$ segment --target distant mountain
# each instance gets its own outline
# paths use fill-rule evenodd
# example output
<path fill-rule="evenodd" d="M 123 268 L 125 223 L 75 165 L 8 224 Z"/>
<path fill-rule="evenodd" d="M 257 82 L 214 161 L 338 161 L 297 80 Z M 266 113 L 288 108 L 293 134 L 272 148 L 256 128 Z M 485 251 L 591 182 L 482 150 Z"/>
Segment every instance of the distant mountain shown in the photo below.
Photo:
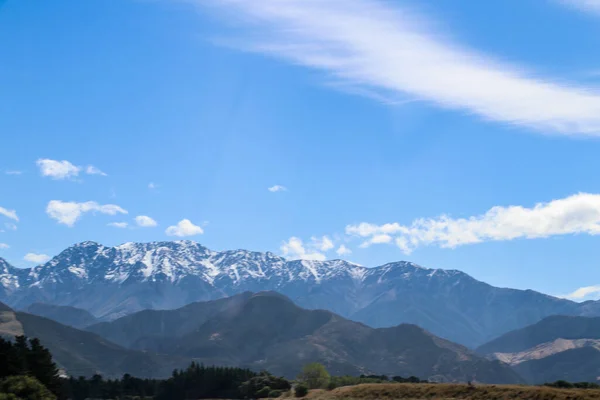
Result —
<path fill-rule="evenodd" d="M 592 382 L 599 383 L 600 371 L 600 351 L 594 347 L 581 347 L 556 353 L 544 358 L 538 359 L 532 359 L 518 364 L 513 367 L 524 379 L 533 384 L 539 384 L 561 380 L 565 380 L 571 382 Z"/>
<path fill-rule="evenodd" d="M 66 325 L 80 329 L 97 323 L 98 321 L 92 314 L 85 310 L 68 306 L 59 306 L 41 303 L 33 303 L 25 310 L 27 313 L 48 318 L 60 323 Z"/>
<path fill-rule="evenodd" d="M 600 377 L 600 318 L 564 316 L 552 316 L 530 326 L 510 332 L 478 348 L 476 352 L 487 355 L 489 359 L 497 359 L 512 365 L 514 369 L 530 383 L 539 383 L 550 382 L 562 379 L 574 382 L 585 381 L 597 382 Z"/>
<path fill-rule="evenodd" d="M 137 313 L 112 322 L 93 326 L 89 329 L 139 349 L 195 359 L 206 364 L 241 366 L 257 369 L 266 369 L 275 374 L 293 377 L 299 373 L 303 365 L 312 362 L 322 362 L 332 374 L 377 374 L 415 376 L 442 381 L 464 381 L 475 379 L 480 382 L 499 383 L 519 383 L 521 379 L 510 367 L 497 361 L 490 361 L 473 353 L 464 347 L 439 338 L 416 326 L 406 324 L 390 328 L 374 329 L 323 310 L 309 310 L 298 307 L 289 299 L 276 293 L 264 292 L 253 295 L 246 293 L 231 298 L 205 303 L 193 304 L 177 310 Z M 191 315 L 201 315 L 183 328 Z M 165 323 L 173 324 L 173 329 L 165 329 Z M 131 333 L 129 327 L 135 328 Z"/>
<path fill-rule="evenodd" d="M 477 348 L 477 352 L 482 354 L 501 353 L 512 353 L 524 351 L 545 343 L 552 342 L 558 339 L 600 339 L 600 318 L 565 316 L 550 316 L 532 325 L 505 334 Z"/>
<path fill-rule="evenodd" d="M 56 363 L 70 375 L 77 376 L 83 375 L 88 376 L 98 373 L 106 377 L 120 377 L 125 373 L 129 373 L 135 376 L 146 377 L 168 377 L 174 368 L 180 368 L 186 366 L 190 359 L 157 355 L 126 349 L 108 341 L 95 334 L 70 327 L 40 316 L 10 310 L 6 311 L 6 307 L 0 303 L 0 335 L 5 336 L 25 335 L 31 338 L 39 338 L 42 344 L 50 350 Z"/>
<path fill-rule="evenodd" d="M 409 262 L 396 262 L 369 269 L 343 260 L 323 261 L 289 261 L 274 254 L 240 250 L 216 252 L 190 241 L 130 243 L 111 248 L 94 242 L 84 242 L 68 248 L 45 264 L 26 270 L 14 268 L 0 259 L 0 299 L 15 308 L 24 309 L 36 302 L 81 308 L 103 320 L 110 320 L 145 309 L 173 309 L 198 301 L 213 300 L 249 291 L 273 290 L 284 294 L 303 307 L 314 309 L 326 309 L 374 327 L 389 327 L 404 323 L 416 324 L 441 337 L 474 347 L 512 330 L 526 326 L 553 314 L 600 316 L 600 303 L 592 302 L 580 304 L 535 292 L 492 287 L 456 270 L 427 269 Z"/>
<path fill-rule="evenodd" d="M 248 300 L 253 295 L 250 291 L 242 294 L 216 300 L 204 302 L 196 302 L 175 310 L 145 310 L 131 314 L 110 322 L 104 322 L 89 326 L 86 330 L 93 332 L 113 342 L 129 348 L 144 348 L 144 342 L 157 339 L 179 337 L 192 332 L 208 320 L 228 310 L 234 310 L 237 306 Z"/>

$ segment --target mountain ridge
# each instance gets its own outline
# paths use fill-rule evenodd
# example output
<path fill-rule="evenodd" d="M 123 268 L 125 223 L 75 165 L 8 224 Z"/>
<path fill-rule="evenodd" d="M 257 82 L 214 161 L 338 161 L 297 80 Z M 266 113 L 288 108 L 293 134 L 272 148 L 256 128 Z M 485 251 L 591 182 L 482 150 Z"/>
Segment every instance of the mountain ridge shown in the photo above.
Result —
<path fill-rule="evenodd" d="M 522 327 L 554 314 L 579 315 L 600 315 L 600 307 L 595 303 L 580 304 L 536 292 L 493 287 L 458 270 L 429 269 L 407 261 L 394 262 L 370 268 L 341 260 L 320 261 L 288 260 L 275 254 L 241 250 L 213 251 L 193 241 L 184 240 L 141 243 L 128 242 L 112 248 L 89 240 L 66 249 L 46 263 L 26 270 L 20 270 L 0 261 L 0 300 L 17 309 L 23 309 L 36 302 L 81 308 L 104 320 L 110 320 L 145 309 L 173 309 L 198 301 L 213 300 L 249 291 L 254 292 L 272 290 L 284 294 L 303 307 L 311 309 L 323 308 L 373 327 L 395 326 L 400 323 L 414 323 L 441 337 L 472 347 L 480 345 L 508 331 Z"/>
<path fill-rule="evenodd" d="M 388 328 L 372 328 L 358 322 L 351 321 L 327 310 L 310 310 L 299 307 L 287 297 L 275 292 L 261 292 L 243 294 L 210 302 L 196 303 L 191 311 L 188 306 L 174 310 L 162 311 L 162 322 L 143 311 L 114 321 L 93 326 L 88 329 L 110 340 L 117 338 L 130 349 L 166 354 L 172 357 L 188 357 L 208 365 L 244 366 L 255 370 L 266 369 L 274 374 L 295 377 L 304 365 L 311 362 L 322 362 L 332 374 L 339 375 L 379 374 L 413 376 L 440 381 L 466 381 L 475 378 L 479 381 L 490 383 L 521 383 L 521 378 L 505 364 L 487 360 L 462 346 L 438 337 L 413 324 L 403 324 Z M 178 329 L 197 312 L 202 315 L 184 329 Z M 165 329 L 161 324 L 169 320 L 173 329 Z M 136 331 L 129 330 L 134 325 L 139 326 Z"/>

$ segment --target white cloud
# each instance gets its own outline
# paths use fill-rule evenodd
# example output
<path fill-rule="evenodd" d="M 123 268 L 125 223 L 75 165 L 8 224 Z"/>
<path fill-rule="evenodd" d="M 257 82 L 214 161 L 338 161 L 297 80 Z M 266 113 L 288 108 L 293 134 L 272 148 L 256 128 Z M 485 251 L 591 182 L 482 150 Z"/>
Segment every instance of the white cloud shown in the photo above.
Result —
<path fill-rule="evenodd" d="M 339 256 L 343 256 L 348 255 L 352 253 L 352 251 L 344 245 L 340 245 L 336 251 L 336 254 Z"/>
<path fill-rule="evenodd" d="M 18 222 L 20 220 L 19 219 L 15 210 L 10 210 L 3 207 L 0 207 L 0 215 L 2 215 L 10 219 L 12 219 Z"/>
<path fill-rule="evenodd" d="M 41 264 L 46 262 L 51 259 L 51 257 L 45 254 L 41 254 L 29 253 L 24 256 L 24 260 L 30 262 L 38 264 Z"/>
<path fill-rule="evenodd" d="M 557 296 L 559 297 L 577 301 L 592 300 L 596 300 L 600 299 L 600 285 L 595 285 L 593 286 L 582 287 L 567 295 L 561 296 Z"/>
<path fill-rule="evenodd" d="M 287 191 L 287 189 L 285 186 L 279 185 L 275 185 L 270 187 L 267 189 L 271 192 L 276 192 Z"/>
<path fill-rule="evenodd" d="M 86 174 L 92 175 L 96 175 L 107 176 L 107 174 L 96 167 L 92 165 L 88 165 L 86 168 Z"/>
<path fill-rule="evenodd" d="M 11 247 L 8 244 L 4 243 L 0 243 L 0 249 L 7 249 Z"/>
<path fill-rule="evenodd" d="M 589 12 L 596 13 L 600 16 L 600 0 L 558 0 L 562 3 L 572 7 L 577 8 L 583 11 Z"/>
<path fill-rule="evenodd" d="M 312 245 L 312 247 L 324 252 L 330 250 L 334 248 L 334 245 L 331 239 L 327 236 L 322 236 L 321 238 L 315 237 L 311 237 Z"/>
<path fill-rule="evenodd" d="M 17 231 L 17 225 L 13 223 L 6 222 L 4 225 L 6 229 L 15 231 L 16 229 Z"/>
<path fill-rule="evenodd" d="M 126 222 L 113 222 L 106 225 L 118 228 L 123 229 L 128 227 L 128 223 Z"/>
<path fill-rule="evenodd" d="M 151 190 L 155 189 L 159 186 L 153 182 L 151 182 L 148 184 L 148 188 Z"/>
<path fill-rule="evenodd" d="M 57 220 L 60 223 L 72 227 L 75 223 L 84 213 L 93 212 L 97 212 L 110 215 L 123 214 L 127 214 L 128 212 L 119 206 L 112 204 L 101 205 L 94 201 L 82 202 L 83 203 L 73 202 L 65 202 L 58 200 L 52 200 L 47 204 L 46 212 L 50 218 Z"/>
<path fill-rule="evenodd" d="M 97 175 L 106 176 L 108 175 L 93 165 L 89 165 L 84 169 L 83 167 L 75 165 L 65 159 L 61 161 L 49 159 L 38 159 L 36 163 L 40 169 L 41 176 L 49 177 L 56 180 L 69 179 L 73 179 L 77 177 L 82 170 L 89 175 Z"/>
<path fill-rule="evenodd" d="M 5 171 L 5 174 L 8 175 L 19 175 L 23 174 L 23 171 L 17 170 L 9 170 Z"/>
<path fill-rule="evenodd" d="M 165 232 L 169 236 L 176 236 L 181 237 L 198 235 L 204 233 L 204 230 L 199 226 L 195 225 L 188 219 L 184 219 L 179 221 L 177 225 L 168 227 Z"/>
<path fill-rule="evenodd" d="M 318 251 L 312 251 L 305 248 L 302 240 L 296 237 L 292 237 L 286 242 L 285 240 L 282 244 L 280 248 L 284 256 L 291 259 L 298 259 L 311 260 L 322 261 L 326 260 L 326 256 Z"/>
<path fill-rule="evenodd" d="M 36 163 L 40 169 L 40 172 L 43 176 L 58 180 L 66 179 L 70 179 L 74 178 L 78 176 L 82 168 L 73 164 L 66 160 L 61 161 L 49 159 L 38 159 Z"/>
<path fill-rule="evenodd" d="M 259 1 L 231 0 L 223 2 L 202 0 L 192 0 L 195 5 L 202 6 L 207 3 L 221 6 L 235 18 L 243 17 L 256 32 L 243 32 L 238 39 L 224 43 L 243 49 L 271 55 L 292 63 L 321 70 L 350 87 L 385 98 L 414 98 L 445 108 L 457 110 L 489 120 L 534 128 L 545 133 L 600 135 L 600 94 L 598 90 L 563 82 L 563 78 L 547 79 L 518 65 L 503 62 L 455 43 L 444 36 L 443 32 L 432 28 L 436 24 L 388 2 L 373 0 L 263 0 Z"/>
<path fill-rule="evenodd" d="M 542 238 L 556 235 L 579 234 L 600 235 L 600 194 L 580 193 L 569 197 L 538 204 L 531 208 L 520 206 L 495 206 L 482 215 L 455 219 L 445 215 L 435 218 L 419 218 L 410 225 L 404 226 L 398 223 L 380 225 L 365 223 L 346 226 L 346 234 L 364 238 L 363 246 L 375 243 L 389 243 L 387 236 L 393 237 L 397 246 L 408 254 L 420 246 L 435 245 L 446 248 L 452 248 L 463 245 L 491 241 L 500 241 L 521 238 Z"/>
<path fill-rule="evenodd" d="M 135 218 L 136 224 L 141 227 L 153 227 L 157 226 L 157 222 L 155 220 L 148 216 L 141 215 L 136 217 Z"/>

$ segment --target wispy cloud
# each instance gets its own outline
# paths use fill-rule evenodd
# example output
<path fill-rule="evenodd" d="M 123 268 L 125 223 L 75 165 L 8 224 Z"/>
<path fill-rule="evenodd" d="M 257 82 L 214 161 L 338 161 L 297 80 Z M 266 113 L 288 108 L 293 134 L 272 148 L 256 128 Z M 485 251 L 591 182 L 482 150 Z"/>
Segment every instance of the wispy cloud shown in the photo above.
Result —
<path fill-rule="evenodd" d="M 0 243 L 0 249 L 7 249 L 11 247 L 8 244 L 4 243 Z"/>
<path fill-rule="evenodd" d="M 558 296 L 559 297 L 568 299 L 576 301 L 595 300 L 600 299 L 600 285 L 595 285 L 593 286 L 581 287 L 571 293 L 566 295 Z"/>
<path fill-rule="evenodd" d="M 38 264 L 41 264 L 51 259 L 51 257 L 45 254 L 28 253 L 24 256 L 24 260 L 30 262 Z"/>
<path fill-rule="evenodd" d="M 595 13 L 600 16 L 600 0 L 557 0 L 564 4 L 583 11 Z"/>
<path fill-rule="evenodd" d="M 288 241 L 283 242 L 280 248 L 284 256 L 291 259 L 300 259 L 322 261 L 326 260 L 326 255 L 316 249 L 307 249 L 301 239 L 297 237 L 290 237 Z"/>
<path fill-rule="evenodd" d="M 128 227 L 130 225 L 126 222 L 112 222 L 107 224 L 109 226 L 118 228 L 123 229 Z"/>
<path fill-rule="evenodd" d="M 79 176 L 82 171 L 89 175 L 95 175 L 106 176 L 108 175 L 98 168 L 92 165 L 85 167 L 78 166 L 66 160 L 38 159 L 36 162 L 42 176 L 57 180 L 73 179 Z"/>
<path fill-rule="evenodd" d="M 108 176 L 107 174 L 98 168 L 92 165 L 88 165 L 86 168 L 86 174 L 93 175 Z"/>
<path fill-rule="evenodd" d="M 284 186 L 280 185 L 275 185 L 270 187 L 267 189 L 271 192 L 280 192 L 289 190 Z"/>
<path fill-rule="evenodd" d="M 159 186 L 153 182 L 150 182 L 148 185 L 148 189 L 153 190 L 157 188 Z"/>
<path fill-rule="evenodd" d="M 6 170 L 5 173 L 7 175 L 22 175 L 23 173 L 23 171 L 17 170 Z"/>
<path fill-rule="evenodd" d="M 379 225 L 367 223 L 346 226 L 346 234 L 364 238 L 363 247 L 379 243 L 394 243 L 407 254 L 420 246 L 435 245 L 446 248 L 453 248 L 458 246 L 489 241 L 502 241 L 520 238 L 541 238 L 558 235 L 579 234 L 600 235 L 600 194 L 581 193 L 546 203 L 539 203 L 530 208 L 519 206 L 495 206 L 482 215 L 456 219 L 446 215 L 435 218 L 425 218 L 417 219 L 408 226 L 396 222 Z"/>
<path fill-rule="evenodd" d="M 0 208 L 0 215 L 2 215 L 10 219 L 14 220 L 18 222 L 20 220 L 19 219 L 15 210 L 5 209 L 7 208 L 1 207 Z"/>
<path fill-rule="evenodd" d="M 268 54 L 292 63 L 322 70 L 335 79 L 343 81 L 352 87 L 380 93 L 387 99 L 392 95 L 417 98 L 444 108 L 459 110 L 488 120 L 528 127 L 547 133 L 558 133 L 568 135 L 600 135 L 600 90 L 564 83 L 559 79 L 548 79 L 527 71 L 521 66 L 499 61 L 490 56 L 457 44 L 434 29 L 429 21 L 397 6 L 375 0 L 263 0 L 259 1 L 231 0 L 220 2 L 213 0 L 190 0 L 197 5 L 215 4 L 235 18 L 246 22 L 255 32 L 245 32 L 231 42 L 241 49 Z"/>
<path fill-rule="evenodd" d="M 46 212 L 48 216 L 62 224 L 73 227 L 83 214 L 91 212 L 94 213 L 96 212 L 109 215 L 124 214 L 128 213 L 126 210 L 117 205 L 111 204 L 101 205 L 94 201 L 82 202 L 66 202 L 58 200 L 51 200 L 46 207 Z"/>
<path fill-rule="evenodd" d="M 175 236 L 182 237 L 199 235 L 204 233 L 204 230 L 199 226 L 195 225 L 188 219 L 183 219 L 177 223 L 177 225 L 170 226 L 166 229 L 165 233 L 169 236 Z"/>

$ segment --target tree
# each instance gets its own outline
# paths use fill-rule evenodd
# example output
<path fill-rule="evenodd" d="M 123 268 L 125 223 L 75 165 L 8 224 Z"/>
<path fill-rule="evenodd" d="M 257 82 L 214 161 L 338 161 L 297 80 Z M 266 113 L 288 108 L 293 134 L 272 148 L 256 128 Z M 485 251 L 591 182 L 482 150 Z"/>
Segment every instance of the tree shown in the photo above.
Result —
<path fill-rule="evenodd" d="M 61 383 L 59 378 L 58 369 L 52 359 L 51 353 L 40 343 L 39 339 L 35 338 L 30 340 L 30 350 L 26 356 L 27 366 L 30 375 L 34 376 L 36 378 L 46 387 L 51 391 L 57 395 L 60 391 Z"/>
<path fill-rule="evenodd" d="M 5 399 L 41 400 L 56 400 L 56 396 L 52 393 L 36 379 L 30 376 L 11 376 L 0 381 L 0 393 L 5 394 Z"/>
<path fill-rule="evenodd" d="M 312 363 L 304 366 L 303 371 L 298 375 L 298 380 L 306 384 L 306 386 L 310 389 L 326 388 L 330 380 L 330 375 L 322 364 L 318 363 Z"/>

